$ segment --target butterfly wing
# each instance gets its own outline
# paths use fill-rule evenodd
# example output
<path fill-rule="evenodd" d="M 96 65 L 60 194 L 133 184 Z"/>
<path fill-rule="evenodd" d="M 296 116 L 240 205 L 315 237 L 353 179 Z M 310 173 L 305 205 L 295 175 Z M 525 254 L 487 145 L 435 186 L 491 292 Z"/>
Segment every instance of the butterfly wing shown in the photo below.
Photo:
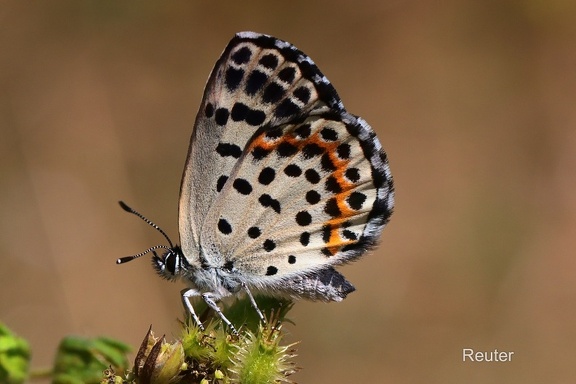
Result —
<path fill-rule="evenodd" d="M 211 143 L 212 149 L 228 143 L 240 146 L 239 157 L 222 171 L 211 178 L 225 181 L 214 188 L 211 202 L 201 227 L 199 241 L 212 262 L 237 273 L 243 281 L 257 287 L 282 289 L 280 282 L 357 258 L 375 243 L 392 212 L 393 204 L 393 186 L 386 156 L 374 132 L 365 121 L 346 112 L 333 87 L 307 56 L 289 44 L 271 37 L 247 33 L 237 35 L 229 47 L 228 58 L 221 62 L 219 71 L 226 73 L 228 67 L 238 64 L 232 57 L 243 51 L 245 58 L 233 92 L 229 92 L 227 82 L 214 82 L 207 91 L 207 104 L 220 102 L 213 95 L 225 95 L 226 108 L 231 110 L 232 117 L 237 104 L 247 105 L 250 111 L 265 111 L 266 119 L 254 128 L 241 119 L 225 129 L 217 141 Z M 227 164 L 228 157 L 217 152 L 213 162 Z M 214 127 L 213 121 L 204 123 L 206 127 Z"/>
<path fill-rule="evenodd" d="M 208 212 L 249 142 L 259 128 L 278 126 L 291 120 L 295 115 L 338 108 L 339 99 L 330 84 L 319 79 L 316 86 L 306 79 L 321 76 L 313 64 L 296 61 L 297 52 L 288 44 L 271 37 L 248 32 L 236 34 L 230 42 L 215 65 L 207 83 L 192 135 L 181 185 L 179 208 L 179 225 L 182 250 L 189 262 L 195 264 L 200 244 L 200 232 L 203 227 Z M 282 50 L 290 54 L 292 60 L 287 59 Z M 285 45 L 283 50 L 277 45 Z"/>

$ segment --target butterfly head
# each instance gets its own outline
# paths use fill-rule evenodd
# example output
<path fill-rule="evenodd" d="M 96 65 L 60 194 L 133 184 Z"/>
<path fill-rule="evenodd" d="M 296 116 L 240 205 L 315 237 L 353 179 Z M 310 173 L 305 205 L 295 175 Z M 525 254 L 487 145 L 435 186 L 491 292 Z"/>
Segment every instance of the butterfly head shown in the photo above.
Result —
<path fill-rule="evenodd" d="M 179 246 L 175 246 L 168 248 L 160 257 L 156 251 L 152 251 L 153 255 L 152 262 L 154 268 L 159 275 L 164 278 L 171 281 L 176 280 L 183 272 L 187 270 L 187 266 L 188 264 Z"/>
<path fill-rule="evenodd" d="M 152 261 L 153 267 L 161 277 L 171 281 L 175 280 L 191 268 L 184 255 L 180 246 L 174 245 L 166 233 L 154 223 L 121 201 L 119 203 L 122 209 L 137 216 L 161 233 L 168 242 L 169 245 L 160 245 L 154 246 L 142 252 L 135 255 L 119 258 L 116 264 L 122 264 L 145 255 L 149 253 L 153 253 Z M 164 249 L 164 252 L 160 257 L 156 249 Z"/>

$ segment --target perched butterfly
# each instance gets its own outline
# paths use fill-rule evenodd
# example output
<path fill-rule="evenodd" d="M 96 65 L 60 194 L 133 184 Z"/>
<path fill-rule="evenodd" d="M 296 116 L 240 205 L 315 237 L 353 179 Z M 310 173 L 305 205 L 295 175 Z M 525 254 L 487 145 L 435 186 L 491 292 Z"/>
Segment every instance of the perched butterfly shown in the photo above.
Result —
<path fill-rule="evenodd" d="M 119 259 L 117 263 L 123 263 L 152 251 L 154 267 L 160 275 L 171 280 L 182 277 L 190 288 L 182 291 L 183 302 L 198 325 L 202 327 L 189 299 L 199 295 L 236 334 L 235 328 L 222 313 L 217 304 L 221 298 L 244 291 L 264 321 L 251 292 L 327 301 L 340 301 L 356 288 L 333 267 L 357 259 L 375 244 L 392 213 L 394 202 L 393 183 L 386 155 L 373 130 L 364 120 L 347 112 L 334 88 L 309 57 L 285 41 L 252 32 L 241 32 L 232 39 L 217 62 L 207 83 L 192 135 L 180 189 L 179 216 L 180 246 L 175 246 L 159 228 L 123 203 L 124 209 L 139 216 L 163 233 L 170 245 L 154 247 L 140 254 Z M 159 248 L 168 249 L 161 257 L 154 250 Z"/>

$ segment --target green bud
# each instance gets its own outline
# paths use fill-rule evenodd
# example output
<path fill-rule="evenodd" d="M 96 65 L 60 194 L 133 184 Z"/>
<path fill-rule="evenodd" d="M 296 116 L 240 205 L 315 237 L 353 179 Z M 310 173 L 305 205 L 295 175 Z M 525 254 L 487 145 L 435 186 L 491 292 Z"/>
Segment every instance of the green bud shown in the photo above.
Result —
<path fill-rule="evenodd" d="M 114 369 L 110 366 L 108 369 L 104 370 L 103 375 L 104 373 L 104 377 L 101 381 L 100 384 L 123 384 L 125 383 L 124 379 L 120 376 L 116 375 Z"/>
<path fill-rule="evenodd" d="M 224 376 L 223 372 L 217 369 L 214 373 L 214 378 L 216 379 L 220 379 L 218 380 L 224 379 L 225 376 Z"/>

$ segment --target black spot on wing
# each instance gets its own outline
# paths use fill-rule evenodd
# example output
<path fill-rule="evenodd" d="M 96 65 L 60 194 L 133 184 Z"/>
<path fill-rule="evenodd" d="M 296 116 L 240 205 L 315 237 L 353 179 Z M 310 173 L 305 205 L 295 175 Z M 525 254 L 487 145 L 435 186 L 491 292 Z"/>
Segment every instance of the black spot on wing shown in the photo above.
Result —
<path fill-rule="evenodd" d="M 207 103 L 204 112 L 206 117 L 211 119 L 214 113 L 214 105 L 211 103 Z"/>
<path fill-rule="evenodd" d="M 269 130 L 265 133 L 265 136 L 267 139 L 276 140 L 280 138 L 284 135 L 282 128 L 276 127 L 278 128 L 273 128 Z"/>
<path fill-rule="evenodd" d="M 342 192 L 342 188 L 337 179 L 332 175 L 327 178 L 327 179 L 325 183 L 325 187 L 326 191 L 336 194 Z"/>
<path fill-rule="evenodd" d="M 268 185 L 274 180 L 275 176 L 275 171 L 274 169 L 270 167 L 265 167 L 260 173 L 258 179 L 259 183 L 263 185 Z"/>
<path fill-rule="evenodd" d="M 334 176 L 328 176 L 324 187 L 326 191 L 334 193 L 338 193 L 342 192 L 342 187 L 338 181 Z"/>
<path fill-rule="evenodd" d="M 288 142 L 284 141 L 278 145 L 277 150 L 278 156 L 283 157 L 290 157 L 292 156 L 298 152 L 298 148 L 294 145 Z"/>
<path fill-rule="evenodd" d="M 273 251 L 276 247 L 276 245 L 274 241 L 270 239 L 266 239 L 263 244 L 263 247 L 265 251 L 269 252 Z"/>
<path fill-rule="evenodd" d="M 240 102 L 236 102 L 233 106 L 231 112 L 231 116 L 232 120 L 237 122 L 240 121 L 244 120 L 249 110 L 248 106 Z"/>
<path fill-rule="evenodd" d="M 225 143 L 219 143 L 216 148 L 216 152 L 222 157 L 229 157 L 238 158 L 241 156 L 242 150 L 239 146 L 235 144 Z"/>
<path fill-rule="evenodd" d="M 294 131 L 296 135 L 299 139 L 305 139 L 309 137 L 311 133 L 311 125 L 309 124 L 302 124 L 302 125 L 295 129 Z"/>
<path fill-rule="evenodd" d="M 217 192 L 220 192 L 222 189 L 224 185 L 228 179 L 228 176 L 222 175 L 218 178 L 217 183 L 217 187 L 216 185 Z"/>
<path fill-rule="evenodd" d="M 250 227 L 247 232 L 248 236 L 252 239 L 256 239 L 257 238 L 261 235 L 261 231 L 260 228 L 256 227 Z"/>
<path fill-rule="evenodd" d="M 309 244 L 310 240 L 310 233 L 308 232 L 304 232 L 302 233 L 301 233 L 299 241 L 303 246 L 307 246 Z"/>
<path fill-rule="evenodd" d="M 323 153 L 321 160 L 321 164 L 322 170 L 326 171 L 327 172 L 334 172 L 337 168 L 330 157 L 329 153 L 325 153 L 324 155 Z"/>
<path fill-rule="evenodd" d="M 266 103 L 270 103 L 271 104 L 276 103 L 283 98 L 285 94 L 285 90 L 281 86 L 274 82 L 267 85 L 262 96 L 262 100 Z"/>
<path fill-rule="evenodd" d="M 229 113 L 228 109 L 224 108 L 217 108 L 215 112 L 215 121 L 218 125 L 222 126 L 226 125 L 227 122 L 229 117 Z"/>
<path fill-rule="evenodd" d="M 315 190 L 311 190 L 307 192 L 305 196 L 306 200 L 309 204 L 313 205 L 317 204 L 320 200 L 321 199 L 321 195 L 316 191 Z"/>
<path fill-rule="evenodd" d="M 332 197 L 326 203 L 323 211 L 332 217 L 338 217 L 341 215 L 341 211 L 338 206 L 336 198 Z"/>
<path fill-rule="evenodd" d="M 334 141 L 338 140 L 338 136 L 337 131 L 332 128 L 328 127 L 324 127 L 320 132 L 320 135 L 324 141 Z"/>
<path fill-rule="evenodd" d="M 305 87 L 299 87 L 293 93 L 296 98 L 304 104 L 308 103 L 309 99 L 310 101 L 311 94 L 309 89 Z"/>
<path fill-rule="evenodd" d="M 278 106 L 274 112 L 274 115 L 278 118 L 285 118 L 290 117 L 300 112 L 300 107 L 294 103 L 288 98 L 285 98 Z"/>
<path fill-rule="evenodd" d="M 259 63 L 260 64 L 267 68 L 272 70 L 276 68 L 279 64 L 278 59 L 276 55 L 269 53 L 271 54 L 267 54 L 260 58 Z"/>
<path fill-rule="evenodd" d="M 227 235 L 231 233 L 232 231 L 232 227 L 230 223 L 226 220 L 222 218 L 218 220 L 218 228 L 221 233 Z"/>
<path fill-rule="evenodd" d="M 238 65 L 242 65 L 245 64 L 250 61 L 252 55 L 252 51 L 246 46 L 243 47 L 239 49 L 231 55 L 231 59 Z"/>
<path fill-rule="evenodd" d="M 308 226 L 312 221 L 312 217 L 309 212 L 305 211 L 301 211 L 297 213 L 295 218 L 298 225 L 303 226 Z"/>
<path fill-rule="evenodd" d="M 279 201 L 273 198 L 268 194 L 263 194 L 259 197 L 259 201 L 262 206 L 266 208 L 271 207 L 276 213 L 280 214 L 281 212 L 281 205 Z"/>
<path fill-rule="evenodd" d="M 230 67 L 226 70 L 224 84 L 225 82 L 226 87 L 230 92 L 234 92 L 237 89 L 241 82 L 244 76 L 244 70 Z"/>
<path fill-rule="evenodd" d="M 302 156 L 306 159 L 310 159 L 316 156 L 322 155 L 321 154 L 325 151 L 322 147 L 315 143 L 310 143 L 303 146 L 302 151 Z"/>
<path fill-rule="evenodd" d="M 356 168 L 350 168 L 345 171 L 345 175 L 347 179 L 348 179 L 354 183 L 358 182 L 360 179 L 360 174 L 358 169 Z"/>
<path fill-rule="evenodd" d="M 265 121 L 266 117 L 265 113 L 263 111 L 254 109 L 250 109 L 247 114 L 245 120 L 249 125 L 254 126 L 258 126 L 262 124 Z"/>
<path fill-rule="evenodd" d="M 233 186 L 240 194 L 245 195 L 249 195 L 252 191 L 252 187 L 250 183 L 246 180 L 241 178 L 234 179 Z"/>
<path fill-rule="evenodd" d="M 351 208 L 355 210 L 359 210 L 363 208 L 362 207 L 367 198 L 365 194 L 358 192 L 352 192 L 348 197 L 346 200 L 348 204 Z"/>
<path fill-rule="evenodd" d="M 350 158 L 351 150 L 350 145 L 346 143 L 343 143 L 338 146 L 336 151 L 339 158 L 345 160 Z"/>
<path fill-rule="evenodd" d="M 248 95 L 252 96 L 259 92 L 266 83 L 268 78 L 266 74 L 258 70 L 254 70 L 249 74 L 246 84 L 245 91 Z"/>
<path fill-rule="evenodd" d="M 347 238 L 346 239 L 354 241 L 358 239 L 358 237 L 355 233 L 347 229 L 342 232 L 343 237 Z"/>
<path fill-rule="evenodd" d="M 256 146 L 252 151 L 251 153 L 255 161 L 261 160 L 267 156 L 271 151 L 267 149 L 260 146 Z"/>
<path fill-rule="evenodd" d="M 288 84 L 290 84 L 294 81 L 296 72 L 294 67 L 286 67 L 281 70 L 278 74 L 278 78 L 284 82 Z"/>
<path fill-rule="evenodd" d="M 307 169 L 305 172 L 305 176 L 306 180 L 312 184 L 316 184 L 320 182 L 321 178 L 317 171 L 316 171 L 313 169 Z"/>
<path fill-rule="evenodd" d="M 302 174 L 302 170 L 301 169 L 298 165 L 294 164 L 289 164 L 284 170 L 284 172 L 287 176 L 292 177 L 298 177 Z"/>

